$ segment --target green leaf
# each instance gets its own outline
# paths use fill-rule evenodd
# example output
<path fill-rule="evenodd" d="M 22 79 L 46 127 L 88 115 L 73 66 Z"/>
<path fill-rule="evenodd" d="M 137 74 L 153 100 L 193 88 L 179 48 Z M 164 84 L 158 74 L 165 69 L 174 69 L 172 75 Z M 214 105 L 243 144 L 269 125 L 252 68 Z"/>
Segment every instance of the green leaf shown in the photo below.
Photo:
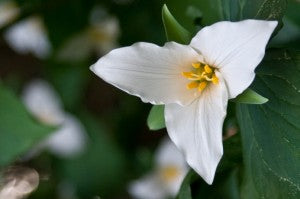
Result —
<path fill-rule="evenodd" d="M 180 43 L 185 44 L 189 43 L 191 39 L 191 35 L 184 27 L 180 25 L 177 21 L 172 15 L 168 9 L 166 5 L 165 4 L 162 8 L 162 18 L 166 34 L 167 40 L 170 41 L 174 41 Z"/>
<path fill-rule="evenodd" d="M 263 104 L 269 101 L 268 100 L 268 99 L 262 96 L 251 89 L 246 89 L 244 92 L 239 95 L 235 98 L 236 99 L 231 100 L 237 103 L 252 104 Z"/>
<path fill-rule="evenodd" d="M 17 98 L 8 90 L 1 85 L 0 86 L 0 166 L 4 166 L 12 162 L 17 159 L 17 157 L 23 154 L 30 149 L 33 145 L 38 143 L 42 139 L 46 136 L 50 134 L 54 129 L 53 127 L 49 127 L 38 123 L 28 114 L 25 108 Z"/>
<path fill-rule="evenodd" d="M 151 108 L 151 109 L 147 119 L 147 124 L 150 130 L 158 130 L 164 128 L 165 128 L 164 110 L 164 105 L 156 105 Z"/>
<path fill-rule="evenodd" d="M 287 6 L 287 0 L 242 0 L 243 8 L 243 18 L 251 18 L 269 20 L 276 20 L 281 21 Z"/>
<path fill-rule="evenodd" d="M 300 52 L 293 52 L 285 50 L 270 50 L 267 54 L 264 60 L 260 65 L 257 72 L 256 78 L 253 84 L 253 88 L 270 99 L 267 104 L 254 106 L 241 104 L 237 105 L 237 114 L 241 130 L 243 146 L 243 154 L 245 166 L 245 172 L 244 181 L 242 185 L 242 198 L 248 199 L 263 198 L 278 198 L 293 199 L 300 198 L 300 185 L 299 170 L 300 160 L 299 156 L 300 152 L 300 124 L 299 120 L 300 116 Z"/>
<path fill-rule="evenodd" d="M 198 174 L 196 173 L 191 169 L 188 173 L 184 179 L 182 183 L 179 191 L 177 197 L 177 199 L 192 199 L 191 187 L 190 186 L 192 182 L 193 184 L 193 180 L 194 181 L 198 178 L 199 178 Z"/>
<path fill-rule="evenodd" d="M 198 8 L 203 14 L 202 25 L 210 25 L 218 21 L 226 20 L 231 21 L 239 21 L 243 19 L 255 19 L 272 20 L 276 20 L 281 21 L 286 9 L 287 5 L 287 0 L 197 0 L 197 4 Z"/>

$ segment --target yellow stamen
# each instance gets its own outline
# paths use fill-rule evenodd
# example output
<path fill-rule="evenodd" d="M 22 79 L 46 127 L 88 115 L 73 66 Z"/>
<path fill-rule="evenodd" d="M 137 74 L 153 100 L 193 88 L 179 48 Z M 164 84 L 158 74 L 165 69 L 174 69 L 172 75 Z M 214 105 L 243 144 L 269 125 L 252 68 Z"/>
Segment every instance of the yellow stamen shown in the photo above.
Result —
<path fill-rule="evenodd" d="M 196 88 L 198 87 L 199 83 L 195 81 L 193 81 L 192 83 L 191 81 L 188 85 L 187 83 L 187 89 L 191 89 Z"/>
<path fill-rule="evenodd" d="M 192 63 L 192 66 L 196 69 L 200 68 L 201 64 L 199 63 Z"/>
<path fill-rule="evenodd" d="M 219 80 L 215 73 L 216 71 L 215 72 L 216 69 L 207 64 L 204 64 L 200 62 L 194 62 L 196 63 L 192 63 L 192 66 L 191 71 L 187 72 L 182 72 L 182 76 L 186 78 L 191 81 L 191 82 L 186 85 L 186 88 L 190 90 L 191 89 L 197 88 L 199 92 L 202 92 L 207 86 L 209 82 L 212 82 L 214 84 L 218 84 Z"/>
<path fill-rule="evenodd" d="M 218 84 L 219 80 L 217 76 L 214 74 L 213 73 L 212 80 L 213 84 Z"/>
<path fill-rule="evenodd" d="M 205 65 L 204 68 L 205 72 L 208 73 L 212 73 L 212 69 L 207 65 Z"/>
<path fill-rule="evenodd" d="M 182 76 L 186 77 L 187 78 L 191 78 L 193 74 L 192 72 L 182 72 Z"/>
<path fill-rule="evenodd" d="M 200 91 L 200 92 L 204 90 L 206 88 L 207 84 L 207 82 L 203 81 L 205 82 L 201 82 L 198 87 L 198 91 Z"/>

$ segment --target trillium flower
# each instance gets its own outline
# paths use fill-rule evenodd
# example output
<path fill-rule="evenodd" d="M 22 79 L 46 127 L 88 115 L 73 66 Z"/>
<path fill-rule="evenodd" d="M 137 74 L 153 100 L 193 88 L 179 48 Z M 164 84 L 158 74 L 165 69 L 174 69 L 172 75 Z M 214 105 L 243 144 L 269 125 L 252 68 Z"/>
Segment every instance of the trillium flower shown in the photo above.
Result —
<path fill-rule="evenodd" d="M 46 58 L 49 54 L 51 49 L 51 45 L 48 39 L 45 27 L 40 17 L 34 16 L 36 17 L 30 17 L 21 21 L 14 25 L 6 31 L 4 36 L 6 40 L 12 49 L 21 54 L 32 53 L 39 58 Z"/>
<path fill-rule="evenodd" d="M 228 100 L 234 98 L 245 90 L 251 83 L 255 76 L 254 70 L 261 61 L 264 56 L 266 45 L 277 24 L 277 21 L 249 20 L 238 22 L 219 22 L 201 29 L 187 46 L 172 42 L 168 42 L 162 47 L 149 43 L 138 43 L 131 46 L 114 50 L 98 60 L 91 68 L 93 72 L 107 82 L 130 94 L 140 97 L 145 102 L 149 102 L 153 104 L 165 104 L 165 118 L 167 131 L 171 139 L 184 154 L 187 162 L 208 184 L 212 183 L 217 166 L 223 154 L 222 137 L 222 128 L 227 106 Z"/>
<path fill-rule="evenodd" d="M 183 156 L 173 143 L 169 139 L 165 139 L 161 144 L 156 154 L 155 167 L 153 171 L 141 179 L 135 181 L 130 185 L 129 190 L 130 194 L 135 198 L 140 199 L 163 199 L 176 196 L 177 193 L 185 176 L 187 173 L 189 168 Z"/>
<path fill-rule="evenodd" d="M 64 112 L 59 98 L 49 84 L 41 80 L 35 80 L 28 85 L 24 90 L 23 97 L 23 101 L 25 105 L 32 114 L 42 123 L 58 127 L 57 131 L 53 133 L 47 138 L 34 148 L 29 155 L 29 158 L 37 154 L 44 149 L 46 149 L 52 153 L 60 157 L 67 158 L 75 156 L 79 154 L 84 150 L 86 143 L 86 136 L 85 131 L 78 119 L 68 113 Z"/>

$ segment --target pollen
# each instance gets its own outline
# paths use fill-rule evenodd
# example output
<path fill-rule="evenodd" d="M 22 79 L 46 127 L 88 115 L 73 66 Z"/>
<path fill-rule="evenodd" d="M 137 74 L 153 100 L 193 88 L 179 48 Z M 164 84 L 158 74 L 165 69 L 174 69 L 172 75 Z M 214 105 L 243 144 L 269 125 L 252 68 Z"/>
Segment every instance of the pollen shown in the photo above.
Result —
<path fill-rule="evenodd" d="M 208 85 L 211 81 L 214 84 L 218 84 L 219 80 L 215 73 L 215 68 L 207 64 L 197 62 L 191 64 L 191 71 L 187 72 L 182 72 L 182 76 L 186 78 L 191 81 L 191 82 L 186 85 L 186 88 L 189 90 L 197 88 L 199 92 L 202 92 Z"/>

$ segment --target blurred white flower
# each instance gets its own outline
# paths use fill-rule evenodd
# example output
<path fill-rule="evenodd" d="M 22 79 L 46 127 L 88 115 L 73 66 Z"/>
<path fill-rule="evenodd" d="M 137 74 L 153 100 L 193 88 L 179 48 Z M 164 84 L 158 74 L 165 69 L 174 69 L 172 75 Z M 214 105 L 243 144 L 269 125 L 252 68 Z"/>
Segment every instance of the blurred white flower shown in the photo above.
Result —
<path fill-rule="evenodd" d="M 277 25 L 277 21 L 248 20 L 237 22 L 222 21 L 201 29 L 194 37 L 189 45 L 184 45 L 173 42 L 168 42 L 162 47 L 149 43 L 141 42 L 128 47 L 116 49 L 99 59 L 91 68 L 93 72 L 107 82 L 128 93 L 139 97 L 145 102 L 165 105 L 164 113 L 168 134 L 177 147 L 182 150 L 188 163 L 208 184 L 212 184 L 217 166 L 223 154 L 222 135 L 222 129 L 227 109 L 228 100 L 234 98 L 250 86 L 255 77 L 255 69 L 264 57 L 265 49 L 271 35 Z"/>
<path fill-rule="evenodd" d="M 32 53 L 36 56 L 40 58 L 46 58 L 49 54 L 51 49 L 51 45 L 48 39 L 46 31 L 43 23 L 40 17 L 34 16 L 36 17 L 31 17 L 23 20 L 14 25 L 5 32 L 5 38 L 8 43 L 12 49 L 21 54 Z"/>
<path fill-rule="evenodd" d="M 119 45 L 117 41 L 120 33 L 119 22 L 117 18 L 110 16 L 104 11 L 99 7 L 92 12 L 91 16 L 90 25 L 87 29 L 80 33 L 76 35 L 64 44 L 60 50 L 58 54 L 58 58 L 62 60 L 74 61 L 81 60 L 89 56 L 92 51 L 95 51 L 98 55 L 102 55 L 115 48 Z"/>
<path fill-rule="evenodd" d="M 101 55 L 117 47 L 118 46 L 117 41 L 117 39 L 119 35 L 119 24 L 117 19 L 113 17 L 110 17 L 101 22 L 93 24 L 91 26 L 88 31 L 91 41 L 93 44 L 99 55 Z"/>
<path fill-rule="evenodd" d="M 182 182 L 184 178 L 187 173 L 189 168 L 183 156 L 176 147 L 169 139 L 165 139 L 161 144 L 156 154 L 155 167 L 153 171 L 141 179 L 134 181 L 129 187 L 129 191 L 131 195 L 135 198 L 140 199 L 163 199 L 176 196 L 176 195 L 180 188 Z"/>
<path fill-rule="evenodd" d="M 12 167 L 7 170 L 4 175 L 3 178 L 4 179 L 1 186 L 0 187 L 0 199 L 20 199 L 24 198 L 38 187 L 39 181 L 39 175 L 34 169 L 19 167 Z"/>
<path fill-rule="evenodd" d="M 8 24 L 14 20 L 15 20 L 18 15 L 19 15 L 20 11 L 20 10 L 14 1 L 7 0 L 5 1 L 0 2 L 0 27 L 2 27 Z"/>
<path fill-rule="evenodd" d="M 41 122 L 45 124 L 57 126 L 58 130 L 52 134 L 32 150 L 30 156 L 34 155 L 45 149 L 58 156 L 66 158 L 74 156 L 80 154 L 84 150 L 86 143 L 86 134 L 84 128 L 80 122 L 73 116 L 63 111 L 62 105 L 57 95 L 54 90 L 49 84 L 44 81 L 40 80 L 35 80 L 25 87 L 23 94 L 23 101 L 26 106 L 31 113 Z"/>

